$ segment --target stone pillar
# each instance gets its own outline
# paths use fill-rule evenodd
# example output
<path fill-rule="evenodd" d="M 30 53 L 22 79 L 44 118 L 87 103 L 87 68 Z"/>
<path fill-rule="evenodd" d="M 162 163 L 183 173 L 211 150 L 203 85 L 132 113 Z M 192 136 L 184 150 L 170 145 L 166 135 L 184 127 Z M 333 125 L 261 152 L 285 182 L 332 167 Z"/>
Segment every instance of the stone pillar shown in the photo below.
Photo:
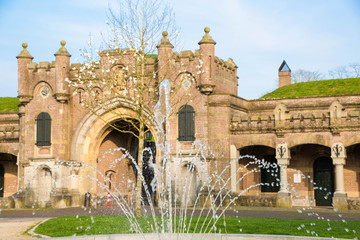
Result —
<path fill-rule="evenodd" d="M 173 79 L 169 76 L 171 75 L 170 67 L 170 61 L 172 50 L 174 47 L 170 42 L 168 38 L 167 39 L 168 34 L 165 30 L 162 34 L 163 35 L 163 39 L 161 41 L 159 45 L 157 45 L 158 51 L 158 65 L 159 69 L 158 70 L 159 80 L 161 81 L 165 79 L 166 78 Z"/>
<path fill-rule="evenodd" d="M 239 166 L 238 161 L 239 157 L 239 153 L 235 146 L 231 144 L 230 149 L 230 153 L 231 171 L 231 191 L 234 192 L 238 192 L 239 190 L 238 184 L 237 182 L 239 178 L 238 170 Z"/>
<path fill-rule="evenodd" d="M 333 204 L 334 208 L 341 209 L 346 209 L 348 208 L 347 199 L 347 193 L 345 192 L 344 183 L 344 173 L 343 171 L 346 160 L 346 152 L 345 147 L 341 144 L 343 143 L 335 143 L 332 145 L 331 152 L 331 157 L 335 166 L 335 190 L 333 200 Z"/>
<path fill-rule="evenodd" d="M 198 87 L 201 93 L 207 95 L 211 94 L 214 90 L 215 87 L 214 82 L 215 64 L 214 60 L 215 54 L 215 45 L 216 43 L 209 34 L 210 30 L 207 26 L 204 30 L 205 34 L 202 39 L 199 43 L 200 47 L 200 56 L 201 60 L 203 63 L 201 68 L 200 69 L 202 72 L 199 77 L 199 82 Z"/>
<path fill-rule="evenodd" d="M 276 148 L 276 156 L 277 162 L 280 167 L 280 189 L 277 195 L 277 206 L 279 207 L 290 208 L 292 205 L 291 199 L 291 195 L 288 189 L 287 172 L 287 166 L 289 165 L 290 159 L 290 151 L 287 147 L 287 143 L 282 143 L 284 144 L 279 144 Z"/>
<path fill-rule="evenodd" d="M 68 82 L 66 82 L 66 79 L 69 78 L 70 74 L 70 59 L 71 55 L 70 55 L 65 47 L 66 42 L 63 39 L 61 42 L 61 47 L 58 51 L 58 52 L 54 54 L 56 56 L 55 65 L 55 93 L 54 95 L 57 101 L 64 103 L 68 101 L 70 97 Z"/>

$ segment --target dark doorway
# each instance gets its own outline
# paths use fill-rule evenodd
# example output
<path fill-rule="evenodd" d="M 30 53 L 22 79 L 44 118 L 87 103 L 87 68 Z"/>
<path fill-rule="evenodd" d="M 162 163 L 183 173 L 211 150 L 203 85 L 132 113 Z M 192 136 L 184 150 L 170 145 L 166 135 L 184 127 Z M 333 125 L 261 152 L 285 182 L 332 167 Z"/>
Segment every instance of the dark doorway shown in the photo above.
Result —
<path fill-rule="evenodd" d="M 141 196 L 142 200 L 142 205 L 150 205 L 150 201 L 156 206 L 157 202 L 156 201 L 156 189 L 153 189 L 152 182 L 154 178 L 155 174 L 156 158 L 156 145 L 153 137 L 151 133 L 147 134 L 145 136 L 144 143 L 143 166 L 143 176 L 145 181 L 142 185 L 142 192 Z M 133 156 L 137 164 L 138 161 L 138 138 L 133 138 L 132 140 L 130 152 L 131 155 Z M 136 178 L 137 178 L 137 172 L 136 168 L 133 163 L 132 164 Z M 148 196 L 144 186 L 145 184 L 149 195 Z"/>
<path fill-rule="evenodd" d="M 266 162 L 265 167 L 264 165 L 261 169 L 261 184 L 262 182 L 261 188 L 261 192 L 278 192 L 280 188 L 279 179 L 280 181 L 280 169 L 278 165 L 277 166 L 277 161 L 275 157 L 275 155 L 271 155 L 264 158 Z"/>
<path fill-rule="evenodd" d="M 315 196 L 316 206 L 332 206 L 332 200 L 334 189 L 334 176 L 333 165 L 331 159 L 327 157 L 320 157 L 314 161 L 314 167 L 313 165 L 314 175 L 314 183 L 315 181 L 314 190 Z"/>
<path fill-rule="evenodd" d="M 2 198 L 4 194 L 4 176 L 5 170 L 4 172 L 4 168 L 0 163 L 0 197 Z"/>

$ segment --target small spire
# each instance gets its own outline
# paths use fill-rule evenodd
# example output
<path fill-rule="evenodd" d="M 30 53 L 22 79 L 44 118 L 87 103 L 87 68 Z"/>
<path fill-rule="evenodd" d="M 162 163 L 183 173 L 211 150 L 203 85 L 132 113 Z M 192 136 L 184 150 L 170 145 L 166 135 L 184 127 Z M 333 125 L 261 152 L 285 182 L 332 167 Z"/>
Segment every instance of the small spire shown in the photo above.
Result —
<path fill-rule="evenodd" d="M 24 58 L 33 59 L 33 58 L 30 54 L 27 49 L 28 45 L 28 44 L 24 42 L 22 45 L 23 49 L 19 55 L 18 54 L 17 58 Z"/>
<path fill-rule="evenodd" d="M 199 43 L 200 44 L 205 44 L 203 43 L 212 44 L 216 44 L 216 43 L 209 34 L 210 30 L 210 28 L 209 27 L 205 27 L 204 30 L 205 34 L 202 39 Z"/>
<path fill-rule="evenodd" d="M 160 47 L 169 47 L 173 48 L 173 45 L 172 45 L 167 37 L 168 36 L 168 32 L 167 31 L 163 31 L 162 36 L 163 34 L 163 37 L 160 43 L 157 47 L 159 48 Z"/>
<path fill-rule="evenodd" d="M 65 47 L 66 43 L 66 42 L 67 41 L 63 40 L 59 43 L 61 43 L 61 46 L 57 53 L 53 54 L 56 56 L 64 56 L 71 57 L 71 56 Z"/>

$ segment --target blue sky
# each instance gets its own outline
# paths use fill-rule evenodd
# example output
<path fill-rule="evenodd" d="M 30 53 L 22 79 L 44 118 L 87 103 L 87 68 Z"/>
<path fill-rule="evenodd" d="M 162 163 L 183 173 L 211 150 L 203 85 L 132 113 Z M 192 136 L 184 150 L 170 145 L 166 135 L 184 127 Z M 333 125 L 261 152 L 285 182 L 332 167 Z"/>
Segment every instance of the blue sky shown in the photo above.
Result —
<path fill-rule="evenodd" d="M 181 30 L 181 43 L 177 50 L 193 50 L 199 48 L 198 43 L 204 34 L 203 29 L 207 26 L 211 28 L 210 34 L 217 43 L 215 51 L 216 55 L 226 61 L 230 56 L 238 66 L 239 86 L 239 96 L 248 99 L 254 99 L 277 88 L 277 70 L 284 58 L 292 70 L 301 69 L 325 73 L 336 67 L 353 63 L 360 63 L 360 0 L 319 0 L 315 1 L 307 0 L 220 0 L 174 0 L 174 10 L 176 17 L 176 23 Z M 68 50 L 72 55 L 71 63 L 74 63 L 79 56 L 79 49 L 86 47 L 89 34 L 99 38 L 100 32 L 104 32 L 106 28 L 106 14 L 107 4 L 106 0 L 70 0 L 52 1 L 0 0 L 0 96 L 17 96 L 17 62 L 16 57 L 22 49 L 21 42 L 27 42 L 29 51 L 35 62 L 55 60 L 54 54 L 59 49 L 61 39 L 66 40 Z"/>

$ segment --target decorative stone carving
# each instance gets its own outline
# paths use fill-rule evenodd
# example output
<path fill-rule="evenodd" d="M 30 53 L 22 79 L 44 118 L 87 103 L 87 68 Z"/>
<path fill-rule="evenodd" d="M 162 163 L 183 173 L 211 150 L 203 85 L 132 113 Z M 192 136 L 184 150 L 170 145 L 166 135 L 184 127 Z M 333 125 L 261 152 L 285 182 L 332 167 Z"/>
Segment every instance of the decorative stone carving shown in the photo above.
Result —
<path fill-rule="evenodd" d="M 339 164 L 345 165 L 346 154 L 346 150 L 342 143 L 334 143 L 331 148 L 331 158 L 333 159 L 333 163 L 334 165 Z"/>
<path fill-rule="evenodd" d="M 208 95 L 209 95 L 214 91 L 215 85 L 209 84 L 202 84 L 198 86 L 199 91 L 203 94 Z"/>
<path fill-rule="evenodd" d="M 333 120 L 331 121 L 336 120 L 342 117 L 342 113 L 344 109 L 344 108 L 340 103 L 338 100 L 336 100 L 330 105 L 329 109 L 330 115 L 330 119 Z"/>
<path fill-rule="evenodd" d="M 278 164 L 283 164 L 287 165 L 289 164 L 290 154 L 290 150 L 288 148 L 286 143 L 281 143 L 283 144 L 278 144 L 276 148 L 276 159 L 278 160 Z"/>
<path fill-rule="evenodd" d="M 287 119 L 287 113 L 289 113 L 288 109 L 287 108 L 284 103 L 279 102 L 276 106 L 274 110 L 275 122 L 284 121 Z"/>

